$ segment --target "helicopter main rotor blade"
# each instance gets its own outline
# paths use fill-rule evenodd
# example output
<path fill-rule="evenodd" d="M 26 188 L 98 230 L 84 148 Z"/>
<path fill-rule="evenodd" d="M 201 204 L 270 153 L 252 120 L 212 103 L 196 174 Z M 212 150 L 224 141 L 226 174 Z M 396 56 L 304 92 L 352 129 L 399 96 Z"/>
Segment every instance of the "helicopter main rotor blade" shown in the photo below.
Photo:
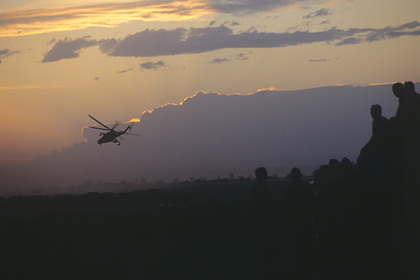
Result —
<path fill-rule="evenodd" d="M 87 115 L 98 123 L 100 124 L 109 130 L 114 130 L 110 128 L 99 121 L 90 115 Z"/>
<path fill-rule="evenodd" d="M 94 127 L 90 126 L 90 128 L 95 129 L 107 131 L 109 131 L 109 129 L 98 127 Z"/>
<path fill-rule="evenodd" d="M 141 135 L 139 134 L 133 133 L 128 134 L 131 136 L 141 137 Z"/>
<path fill-rule="evenodd" d="M 121 124 L 121 123 L 117 121 L 113 126 L 112 129 L 113 130 Z"/>

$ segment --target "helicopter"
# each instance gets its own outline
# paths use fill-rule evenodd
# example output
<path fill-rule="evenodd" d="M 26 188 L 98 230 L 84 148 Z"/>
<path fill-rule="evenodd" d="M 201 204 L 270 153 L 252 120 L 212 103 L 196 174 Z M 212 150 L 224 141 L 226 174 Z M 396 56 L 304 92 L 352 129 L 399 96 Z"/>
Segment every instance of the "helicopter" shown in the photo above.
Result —
<path fill-rule="evenodd" d="M 102 132 L 101 131 L 100 136 L 102 136 L 97 142 L 100 146 L 101 144 L 110 142 L 117 143 L 119 147 L 122 143 L 116 139 L 118 137 L 125 134 L 129 135 L 128 134 L 128 131 L 132 129 L 134 123 L 128 126 L 125 130 L 121 131 L 116 131 L 115 129 L 119 124 L 118 122 L 111 128 L 102 123 L 89 114 L 88 116 L 98 123 L 104 127 L 94 127 L 90 126 L 90 128 L 107 131 L 109 132 Z"/>

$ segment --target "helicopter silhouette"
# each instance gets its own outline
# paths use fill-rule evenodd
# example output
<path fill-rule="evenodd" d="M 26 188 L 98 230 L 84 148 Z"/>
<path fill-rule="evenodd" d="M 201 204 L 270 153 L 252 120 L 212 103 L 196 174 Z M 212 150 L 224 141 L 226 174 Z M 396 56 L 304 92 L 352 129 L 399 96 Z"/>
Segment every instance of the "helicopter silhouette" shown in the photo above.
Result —
<path fill-rule="evenodd" d="M 99 121 L 89 114 L 88 116 L 98 123 L 104 127 L 94 127 L 90 126 L 90 128 L 107 131 L 109 131 L 105 133 L 101 131 L 100 136 L 102 136 L 97 142 L 100 146 L 101 144 L 110 142 L 117 143 L 119 147 L 122 143 L 116 138 L 125 134 L 129 135 L 128 131 L 131 131 L 132 127 L 133 127 L 134 123 L 128 126 L 125 130 L 121 131 L 118 131 L 114 129 L 121 123 L 118 123 L 114 124 L 112 128 L 109 127 Z"/>

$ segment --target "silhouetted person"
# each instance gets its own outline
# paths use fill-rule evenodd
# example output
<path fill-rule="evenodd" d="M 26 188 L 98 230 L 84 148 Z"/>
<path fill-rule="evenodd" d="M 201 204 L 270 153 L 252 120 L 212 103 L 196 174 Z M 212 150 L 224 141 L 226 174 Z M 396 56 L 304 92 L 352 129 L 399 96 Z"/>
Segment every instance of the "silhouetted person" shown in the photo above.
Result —
<path fill-rule="evenodd" d="M 388 119 L 382 116 L 382 110 L 381 106 L 376 104 L 371 106 L 371 116 L 373 120 L 372 125 L 372 136 L 367 145 L 373 147 L 388 148 L 389 142 L 390 133 L 390 129 Z"/>
<path fill-rule="evenodd" d="M 406 105 L 405 106 L 404 91 L 404 87 L 402 83 L 398 82 L 392 85 L 392 89 L 393 93 L 398 99 L 398 107 L 395 116 L 390 118 L 389 121 L 391 132 L 391 147 L 398 165 L 401 165 L 403 153 L 403 138 L 404 130 L 403 125 L 405 117 L 404 118 L 404 113 Z"/>
<path fill-rule="evenodd" d="M 377 178 L 391 182 L 393 179 L 387 167 L 391 164 L 391 160 L 392 148 L 391 149 L 392 133 L 391 126 L 387 118 L 382 115 L 382 107 L 376 104 L 371 106 L 372 127 L 372 135 L 369 141 L 362 149 L 358 158 L 358 164 L 364 175 L 371 175 Z"/>
<path fill-rule="evenodd" d="M 420 161 L 420 95 L 415 90 L 414 83 L 410 81 L 403 83 L 395 83 L 392 88 L 395 96 L 399 99 L 399 105 L 395 117 L 391 118 L 391 125 L 393 134 L 394 148 L 393 148 L 398 164 L 402 170 L 403 176 L 405 181 L 411 181 L 415 176 L 415 169 L 419 167 Z"/>
<path fill-rule="evenodd" d="M 267 177 L 267 170 L 263 167 L 255 169 L 256 180 L 251 188 L 251 197 L 253 220 L 253 229 L 256 236 L 261 256 L 265 261 L 274 256 L 275 245 L 274 217 L 271 192 L 266 181 Z"/>
<path fill-rule="evenodd" d="M 287 190 L 285 196 L 287 219 L 291 237 L 292 253 L 292 257 L 294 268 L 294 273 L 298 272 L 303 262 L 308 262 L 313 256 L 313 245 L 314 239 L 312 218 L 314 209 L 315 197 L 308 184 L 307 184 L 301 180 L 302 174 L 299 168 L 293 168 L 291 171 L 290 176 L 292 180 L 291 185 Z"/>
<path fill-rule="evenodd" d="M 395 118 L 398 126 L 401 128 L 400 133 L 401 133 L 407 136 L 416 128 L 415 125 L 416 122 L 420 121 L 420 95 L 415 92 L 415 88 L 413 82 L 408 81 L 404 85 L 401 83 L 395 83 L 392 88 L 394 95 L 399 99 L 399 103 Z"/>
<path fill-rule="evenodd" d="M 402 179 L 403 199 L 402 203 L 403 209 L 404 237 L 405 235 L 404 250 L 405 264 L 409 264 L 404 268 L 408 271 L 417 269 L 417 263 L 410 261 L 419 255 L 419 250 L 420 246 L 418 238 L 420 234 L 420 206 L 418 202 L 420 199 L 420 134 L 420 95 L 415 91 L 414 82 L 405 82 L 404 86 L 402 114 L 401 112 L 400 124 L 402 128 L 402 160 L 403 174 Z"/>
<path fill-rule="evenodd" d="M 415 109 L 418 109 L 419 103 L 417 102 L 420 102 L 420 94 L 415 91 L 415 87 L 413 82 L 412 81 L 409 81 L 405 82 L 403 87 L 405 96 L 409 99 L 408 100 L 413 102 L 413 109 L 416 111 L 412 112 L 412 113 L 417 116 L 418 116 L 419 112 Z"/>
<path fill-rule="evenodd" d="M 405 105 L 404 102 L 404 87 L 402 83 L 398 82 L 394 84 L 393 83 L 392 89 L 393 93 L 398 99 L 399 104 L 398 107 L 396 114 L 396 118 L 398 119 L 402 118 L 402 117 L 404 110 Z"/>
<path fill-rule="evenodd" d="M 408 145 L 409 153 L 413 156 L 417 157 L 417 162 L 415 158 L 411 158 L 411 164 L 418 164 L 419 150 L 420 146 L 420 96 L 415 90 L 414 83 L 410 81 L 404 83 L 404 95 L 407 100 L 407 106 L 405 114 L 405 121 L 406 123 L 404 127 L 407 130 L 404 135 L 407 139 L 405 144 Z"/>

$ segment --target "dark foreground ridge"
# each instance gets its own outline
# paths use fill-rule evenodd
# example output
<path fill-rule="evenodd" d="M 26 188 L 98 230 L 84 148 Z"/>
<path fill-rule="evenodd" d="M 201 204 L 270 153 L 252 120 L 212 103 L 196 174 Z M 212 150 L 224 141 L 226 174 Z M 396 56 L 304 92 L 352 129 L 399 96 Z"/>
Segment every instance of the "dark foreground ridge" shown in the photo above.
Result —
<path fill-rule="evenodd" d="M 272 251 L 269 257 L 261 255 L 260 244 L 255 230 L 249 194 L 252 181 L 207 182 L 178 184 L 176 188 L 164 190 L 153 189 L 128 193 L 91 193 L 83 195 L 68 195 L 24 197 L 16 197 L 0 200 L 1 239 L 5 241 L 0 252 L 3 279 L 169 279 L 391 279 L 409 279 L 411 258 L 408 246 L 400 197 L 395 192 L 376 189 L 352 188 L 351 184 L 333 185 L 319 197 L 316 214 L 316 234 L 314 238 L 314 249 L 311 255 L 301 255 L 296 258 L 296 248 L 293 243 L 294 237 L 288 228 L 285 195 L 291 180 L 270 178 L 266 181 L 270 187 L 274 215 Z"/>
<path fill-rule="evenodd" d="M 382 118 L 379 105 L 372 106 L 372 138 L 362 149 L 355 165 L 347 157 L 340 160 L 333 159 L 318 168 L 311 177 L 302 177 L 299 168 L 293 168 L 288 178 L 269 177 L 266 168 L 256 168 L 256 180 L 246 179 L 184 182 L 172 184 L 166 187 L 120 193 L 93 193 L 77 195 L 37 196 L 20 196 L 0 199 L 0 238 L 4 241 L 0 253 L 1 279 L 412 279 L 418 279 L 420 269 L 417 262 L 420 250 L 419 212 L 420 184 L 419 176 L 420 120 L 416 93 L 408 82 L 400 89 L 396 85 L 394 91 L 399 99 L 400 106 L 395 117 L 389 120 Z"/>

